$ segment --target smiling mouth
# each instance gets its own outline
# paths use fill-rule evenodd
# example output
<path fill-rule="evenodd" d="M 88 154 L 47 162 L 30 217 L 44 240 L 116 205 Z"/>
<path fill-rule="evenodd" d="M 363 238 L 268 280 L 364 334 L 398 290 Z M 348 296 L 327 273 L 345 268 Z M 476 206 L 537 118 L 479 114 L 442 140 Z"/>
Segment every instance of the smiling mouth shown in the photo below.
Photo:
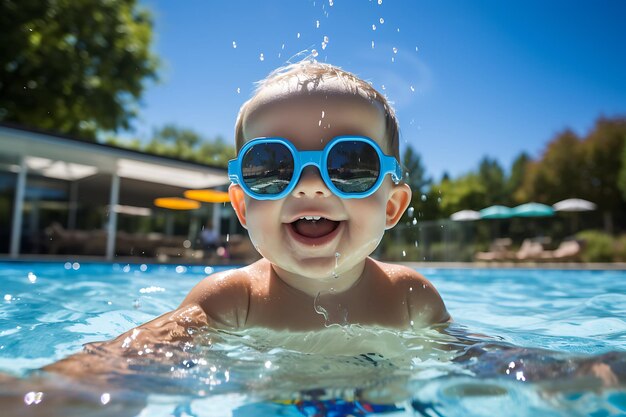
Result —
<path fill-rule="evenodd" d="M 340 222 L 331 220 L 318 216 L 303 216 L 290 224 L 293 230 L 298 234 L 307 238 L 314 238 L 312 239 L 323 237 L 330 234 L 339 227 Z"/>

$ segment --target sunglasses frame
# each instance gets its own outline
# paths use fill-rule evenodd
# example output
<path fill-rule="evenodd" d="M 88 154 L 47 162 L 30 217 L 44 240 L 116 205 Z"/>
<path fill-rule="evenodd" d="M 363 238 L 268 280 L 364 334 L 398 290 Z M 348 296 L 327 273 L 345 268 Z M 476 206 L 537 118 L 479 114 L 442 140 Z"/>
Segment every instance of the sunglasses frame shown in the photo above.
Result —
<path fill-rule="evenodd" d="M 322 150 L 308 151 L 299 151 L 289 140 L 279 137 L 263 137 L 250 140 L 241 148 L 236 159 L 229 160 L 228 167 L 228 173 L 230 181 L 241 186 L 244 191 L 251 197 L 258 200 L 277 200 L 285 197 L 291 193 L 297 184 L 305 167 L 310 166 L 317 167 L 322 179 L 326 186 L 331 192 L 339 197 L 347 199 L 368 197 L 380 187 L 386 175 L 390 174 L 394 183 L 398 184 L 402 179 L 402 167 L 395 157 L 384 154 L 379 145 L 373 139 L 363 136 L 353 136 L 347 135 L 333 138 Z M 372 146 L 379 158 L 380 170 L 377 180 L 367 191 L 359 193 L 347 193 L 342 191 L 335 186 L 330 178 L 326 164 L 328 156 L 333 147 L 340 143 L 353 141 L 362 142 Z M 242 163 L 243 158 L 252 147 L 259 144 L 269 144 L 278 143 L 283 145 L 291 152 L 294 163 L 293 176 L 285 189 L 278 194 L 258 194 L 251 190 L 243 180 Z"/>

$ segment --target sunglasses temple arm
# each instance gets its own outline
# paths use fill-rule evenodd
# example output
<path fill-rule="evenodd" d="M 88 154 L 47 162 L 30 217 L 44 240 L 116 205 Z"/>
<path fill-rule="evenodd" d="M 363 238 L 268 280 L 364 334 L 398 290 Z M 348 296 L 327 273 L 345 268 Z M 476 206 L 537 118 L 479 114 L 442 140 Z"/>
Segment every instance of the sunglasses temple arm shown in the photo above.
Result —
<path fill-rule="evenodd" d="M 233 159 L 228 162 L 228 176 L 230 181 L 234 184 L 239 184 L 239 174 L 238 176 L 239 160 L 237 159 Z"/>
<path fill-rule="evenodd" d="M 403 169 L 401 165 L 395 157 L 385 155 L 383 160 L 384 166 L 384 170 L 385 174 L 390 172 L 393 182 L 397 184 L 403 179 Z"/>

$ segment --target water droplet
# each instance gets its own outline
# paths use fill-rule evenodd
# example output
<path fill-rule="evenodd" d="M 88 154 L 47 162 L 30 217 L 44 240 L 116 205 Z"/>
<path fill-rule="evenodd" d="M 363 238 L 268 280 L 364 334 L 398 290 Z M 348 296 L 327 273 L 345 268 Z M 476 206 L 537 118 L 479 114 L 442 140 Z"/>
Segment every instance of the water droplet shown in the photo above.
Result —
<path fill-rule="evenodd" d="M 321 45 L 323 50 L 325 50 L 327 45 L 327 44 L 326 42 L 322 42 L 322 43 Z"/>
<path fill-rule="evenodd" d="M 336 262 L 335 264 L 335 268 L 338 268 L 338 260 L 341 255 L 339 252 L 336 252 L 335 255 Z"/>
<path fill-rule="evenodd" d="M 394 54 L 397 54 L 398 50 L 397 47 L 393 47 L 392 49 Z"/>
<path fill-rule="evenodd" d="M 410 90 L 413 92 L 415 92 L 415 88 L 412 86 L 410 86 Z"/>
<path fill-rule="evenodd" d="M 230 238 L 230 234 L 226 234 L 226 242 L 228 243 Z"/>
<path fill-rule="evenodd" d="M 404 249 L 402 252 L 402 256 L 405 257 L 406 257 L 406 252 Z"/>
<path fill-rule="evenodd" d="M 105 405 L 109 403 L 111 398 L 110 394 L 105 392 L 101 395 L 100 400 L 103 405 Z"/>
<path fill-rule="evenodd" d="M 285 46 L 284 42 L 281 47 L 281 50 L 284 50 Z"/>
<path fill-rule="evenodd" d="M 297 35 L 297 39 L 299 39 L 301 35 L 298 31 Z"/>
<path fill-rule="evenodd" d="M 10 302 L 13 298 L 11 294 L 5 294 L 4 297 L 4 301 Z"/>
<path fill-rule="evenodd" d="M 236 89 L 237 94 L 240 94 L 241 90 L 239 87 Z"/>
<path fill-rule="evenodd" d="M 72 265 L 72 269 L 76 270 L 80 269 L 80 264 L 78 262 L 74 262 Z"/>
<path fill-rule="evenodd" d="M 323 119 L 325 117 L 325 113 L 323 110 L 321 113 L 321 118 Z"/>
<path fill-rule="evenodd" d="M 315 49 L 314 48 L 311 52 L 311 54 L 313 57 L 317 57 L 319 55 L 317 50 Z"/>
<path fill-rule="evenodd" d="M 321 126 L 322 121 L 320 119 L 318 122 L 318 126 L 322 127 Z"/>
<path fill-rule="evenodd" d="M 414 226 L 417 224 L 417 219 L 415 218 L 413 218 L 412 223 Z"/>
<path fill-rule="evenodd" d="M 232 43 L 232 46 L 235 50 L 237 48 L 237 44 L 234 40 Z"/>
<path fill-rule="evenodd" d="M 386 88 L 384 84 L 381 86 L 382 91 L 383 90 L 387 89 Z"/>
<path fill-rule="evenodd" d="M 329 42 L 329 38 L 328 36 L 324 36 L 323 40 L 326 44 L 327 43 Z"/>
<path fill-rule="evenodd" d="M 382 5 L 383 0 L 378 0 L 378 5 Z"/>
<path fill-rule="evenodd" d="M 372 30 L 375 31 L 376 29 L 376 25 L 374 24 L 372 24 Z"/>
<path fill-rule="evenodd" d="M 422 194 L 421 199 L 422 203 L 423 202 L 427 201 L 427 197 L 426 194 Z"/>
<path fill-rule="evenodd" d="M 400 28 L 397 28 L 397 32 L 399 33 L 400 32 Z"/>
<path fill-rule="evenodd" d="M 371 44 L 371 48 L 374 49 L 375 45 L 375 43 L 372 39 Z"/>
<path fill-rule="evenodd" d="M 37 279 L 37 277 L 33 272 L 29 272 L 28 275 L 28 279 L 30 283 L 35 283 Z"/>
<path fill-rule="evenodd" d="M 384 19 L 381 17 L 379 20 L 380 24 L 384 24 Z"/>
<path fill-rule="evenodd" d="M 392 64 L 394 61 L 395 63 L 395 59 L 393 56 L 391 59 Z"/>
<path fill-rule="evenodd" d="M 329 0 L 329 5 L 331 8 L 334 4 L 334 1 L 333 0 Z"/>
<path fill-rule="evenodd" d="M 416 45 L 415 50 L 417 52 L 418 52 L 418 48 Z"/>
<path fill-rule="evenodd" d="M 135 299 L 133 303 L 133 308 L 135 309 L 139 309 L 141 306 L 140 300 L 139 299 Z"/>
<path fill-rule="evenodd" d="M 262 53 L 261 52 L 259 57 L 260 61 L 264 61 L 264 54 Z"/>
<path fill-rule="evenodd" d="M 413 217 L 414 211 L 414 207 L 409 207 L 407 211 L 407 213 L 409 217 Z"/>
<path fill-rule="evenodd" d="M 417 249 L 418 245 L 418 243 L 417 239 L 414 243 L 414 245 Z"/>
<path fill-rule="evenodd" d="M 319 28 L 320 27 L 320 23 L 318 19 L 316 22 L 316 28 Z"/>
<path fill-rule="evenodd" d="M 268 360 L 269 361 L 266 361 L 264 365 L 266 369 L 270 369 L 272 365 L 272 362 Z"/>

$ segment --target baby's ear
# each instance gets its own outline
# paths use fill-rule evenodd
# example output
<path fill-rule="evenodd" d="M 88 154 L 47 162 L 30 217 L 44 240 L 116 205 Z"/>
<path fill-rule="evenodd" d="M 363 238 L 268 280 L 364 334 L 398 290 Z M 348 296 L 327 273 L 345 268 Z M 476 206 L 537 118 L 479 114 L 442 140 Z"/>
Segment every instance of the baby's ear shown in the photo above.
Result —
<path fill-rule="evenodd" d="M 390 192 L 386 207 L 386 229 L 390 229 L 396 225 L 409 205 L 411 200 L 412 192 L 409 186 L 404 183 L 394 185 Z"/>
<path fill-rule="evenodd" d="M 246 213 L 245 199 L 244 198 L 245 194 L 241 187 L 235 184 L 231 184 L 228 191 L 231 204 L 241 224 L 245 228 L 247 228 Z"/>

